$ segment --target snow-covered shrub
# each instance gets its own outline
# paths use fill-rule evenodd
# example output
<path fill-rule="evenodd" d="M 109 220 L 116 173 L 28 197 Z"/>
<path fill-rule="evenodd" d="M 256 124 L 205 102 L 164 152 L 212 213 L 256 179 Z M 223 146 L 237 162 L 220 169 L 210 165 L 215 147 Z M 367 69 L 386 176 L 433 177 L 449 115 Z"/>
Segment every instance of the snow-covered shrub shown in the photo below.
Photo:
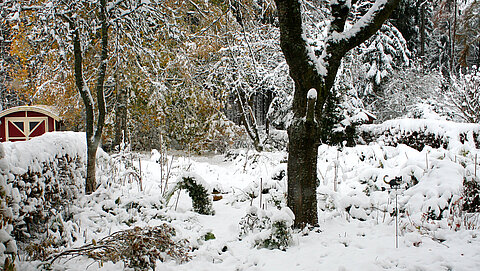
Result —
<path fill-rule="evenodd" d="M 47 232 L 50 219 L 60 214 L 68 215 L 68 205 L 82 192 L 85 170 L 85 156 L 86 150 L 84 133 L 63 132 L 49 133 L 25 142 L 10 142 L 2 143 L 4 150 L 4 156 L 0 161 L 1 214 L 2 220 L 0 232 L 15 236 L 16 241 L 25 241 L 32 237 L 36 237 Z M 7 240 L 1 240 L 0 247 L 6 245 L 7 251 L 2 250 L 0 254 L 2 260 L 5 252 L 17 253 L 14 238 Z"/>
<path fill-rule="evenodd" d="M 102 262 L 112 261 L 113 262 L 123 261 L 127 267 L 137 270 L 155 270 L 157 260 L 163 261 L 174 260 L 180 263 L 187 262 L 191 257 L 187 254 L 190 250 L 187 240 L 175 240 L 176 233 L 174 228 L 166 224 L 164 224 L 154 227 L 136 228 L 116 232 L 98 241 L 95 241 L 82 247 L 70 249 L 51 256 L 50 260 L 54 261 L 60 257 L 65 256 L 77 256 L 82 255 L 87 256 L 97 261 Z"/>
<path fill-rule="evenodd" d="M 235 200 L 240 202 L 249 201 L 252 203 L 254 199 L 255 199 L 262 195 L 262 200 L 261 204 L 269 207 L 273 206 L 279 209 L 286 206 L 286 198 L 285 194 L 286 188 L 286 182 L 284 178 L 286 177 L 286 165 L 281 165 L 276 168 L 270 178 L 259 178 L 251 182 L 245 187 L 239 190 L 242 192 L 236 195 Z"/>
<path fill-rule="evenodd" d="M 285 150 L 287 149 L 288 137 L 286 130 L 281 130 L 271 129 L 264 142 L 264 150 L 267 151 L 281 150 Z"/>
<path fill-rule="evenodd" d="M 241 239 L 245 238 L 249 238 L 253 239 L 254 245 L 257 247 L 261 247 L 271 249 L 279 249 L 284 250 L 292 243 L 292 228 L 294 217 L 293 213 L 290 209 L 286 207 L 279 210 L 275 208 L 266 211 L 252 206 L 248 208 L 247 213 L 239 222 L 240 231 L 239 236 Z"/>
<path fill-rule="evenodd" d="M 257 242 L 262 246 L 266 248 L 273 249 L 277 249 L 284 250 L 291 244 L 292 238 L 292 228 L 294 216 L 289 207 L 284 209 L 275 211 L 270 221 L 271 221 L 270 235 L 266 239 L 260 238 Z"/>
<path fill-rule="evenodd" d="M 107 181 L 109 184 L 113 181 L 121 182 L 122 184 L 135 182 L 139 184 L 140 190 L 142 190 L 142 185 L 141 180 L 140 170 L 134 162 L 137 162 L 139 159 L 138 155 L 132 152 L 130 144 L 122 142 L 118 147 L 118 152 L 107 156 L 97 157 L 102 167 L 106 167 L 106 174 L 110 176 Z"/>
<path fill-rule="evenodd" d="M 209 187 L 207 183 L 199 176 L 191 173 L 187 173 L 180 177 L 175 185 L 171 190 L 167 192 L 165 197 L 168 201 L 176 190 L 185 189 L 189 194 L 192 200 L 192 204 L 194 211 L 200 214 L 209 215 L 214 215 L 214 211 L 212 206 L 212 202 L 209 196 Z"/>
<path fill-rule="evenodd" d="M 262 231 L 267 229 L 271 223 L 269 217 L 267 216 L 265 211 L 261 209 L 260 210 L 256 207 L 252 206 L 247 210 L 247 214 L 243 217 L 241 219 L 239 223 L 239 227 L 240 231 L 239 236 L 241 238 L 251 233 L 258 233 Z"/>
<path fill-rule="evenodd" d="M 477 179 L 471 177 L 469 178 L 465 177 L 463 183 L 463 196 L 462 194 L 463 203 L 462 210 L 465 211 L 469 213 L 480 212 L 480 185 L 477 180 Z"/>
<path fill-rule="evenodd" d="M 360 128 L 360 141 L 366 144 L 381 141 L 388 146 L 396 146 L 399 144 L 404 144 L 421 151 L 426 145 L 435 148 L 443 148 L 445 149 L 455 147 L 461 144 L 467 144 L 473 147 L 477 146 L 479 140 L 478 135 L 480 132 L 480 125 L 476 124 L 457 123 L 448 121 L 419 119 L 398 119 L 387 121 L 381 124 L 362 125 Z"/>
<path fill-rule="evenodd" d="M 465 196 L 455 196 L 452 200 L 449 209 L 449 215 L 447 218 L 448 226 L 452 229 L 456 231 L 462 229 L 471 230 L 475 230 L 480 228 L 480 212 L 469 212 L 464 210 L 465 206 Z"/>
<path fill-rule="evenodd" d="M 28 237 L 36 232 L 42 232 L 49 218 L 57 212 L 66 212 L 66 206 L 70 204 L 72 199 L 76 198 L 81 192 L 82 185 L 81 184 L 82 176 L 80 175 L 81 169 L 84 165 L 79 157 L 71 158 L 67 155 L 64 157 L 57 157 L 56 160 L 49 162 L 44 162 L 42 172 L 28 172 L 22 175 L 16 175 L 12 183 L 12 188 L 18 200 L 19 212 L 19 218 L 15 222 L 15 233 L 17 240 L 21 240 L 25 237 Z"/>
<path fill-rule="evenodd" d="M 17 252 L 16 242 L 12 236 L 13 226 L 11 225 L 13 217 L 12 209 L 8 205 L 8 200 L 5 189 L 6 185 L 5 181 L 1 175 L 0 177 L 0 269 L 3 265 L 3 270 L 11 270 L 8 268 L 14 268 L 14 264 L 15 256 Z"/>

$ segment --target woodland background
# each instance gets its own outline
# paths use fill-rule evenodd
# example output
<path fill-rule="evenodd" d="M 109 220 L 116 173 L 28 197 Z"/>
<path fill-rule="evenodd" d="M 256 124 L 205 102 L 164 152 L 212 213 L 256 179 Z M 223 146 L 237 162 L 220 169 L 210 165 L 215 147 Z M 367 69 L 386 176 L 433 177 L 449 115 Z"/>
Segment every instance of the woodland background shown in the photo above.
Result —
<path fill-rule="evenodd" d="M 107 115 L 102 147 L 110 151 L 125 138 L 135 150 L 149 150 L 165 144 L 172 149 L 199 151 L 223 151 L 255 142 L 259 145 L 268 143 L 274 129 L 284 130 L 288 126 L 293 87 L 285 60 L 279 45 L 279 32 L 275 4 L 270 0 L 243 0 L 211 1 L 190 0 L 157 2 L 154 12 L 143 18 L 128 15 L 128 8 L 120 9 L 120 15 L 110 18 L 115 27 L 109 27 L 108 58 L 105 85 Z M 359 113 L 366 111 L 376 114 L 378 122 L 402 116 L 417 117 L 433 112 L 447 119 L 465 122 L 478 122 L 480 118 L 480 32 L 480 1 L 462 0 L 402 0 L 399 7 L 379 32 L 344 58 L 335 86 L 336 99 L 331 102 L 329 121 L 322 126 L 337 131 L 323 143 L 338 143 L 347 140 L 344 131 L 354 132 Z M 85 109 L 75 85 L 73 73 L 73 49 L 67 33 L 60 25 L 52 28 L 46 16 L 34 9 L 35 5 L 46 5 L 48 1 L 19 1 L 32 9 L 21 10 L 17 1 L 6 1 L 1 4 L 0 43 L 0 109 L 27 104 L 54 105 L 63 119 L 65 130 L 84 131 Z M 93 88 L 101 46 L 96 27 L 84 28 L 86 44 L 82 44 L 86 83 Z M 307 24 L 309 34 L 317 31 L 328 14 L 327 1 L 315 0 L 316 7 L 309 1 L 302 1 L 302 8 L 312 24 Z M 350 23 L 360 17 L 374 1 L 365 0 L 356 2 Z M 88 1 L 80 1 L 86 9 L 77 15 L 86 21 L 95 16 L 88 12 Z"/>

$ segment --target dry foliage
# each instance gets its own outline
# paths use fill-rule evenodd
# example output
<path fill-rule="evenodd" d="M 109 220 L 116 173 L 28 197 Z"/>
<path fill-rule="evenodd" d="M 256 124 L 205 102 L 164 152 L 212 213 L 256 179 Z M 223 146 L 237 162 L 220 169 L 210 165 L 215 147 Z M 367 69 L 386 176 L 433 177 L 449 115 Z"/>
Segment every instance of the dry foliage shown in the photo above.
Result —
<path fill-rule="evenodd" d="M 100 262 L 105 262 L 110 261 L 114 262 L 123 261 L 127 267 L 133 268 L 135 270 L 155 270 L 156 260 L 164 261 L 169 260 L 174 260 L 181 264 L 191 259 L 187 252 L 190 250 L 186 240 L 177 241 L 173 240 L 175 233 L 175 229 L 166 224 L 160 226 L 143 228 L 137 227 L 130 229 L 116 232 L 96 242 L 93 239 L 92 243 L 76 248 L 70 249 L 54 255 L 48 259 L 52 262 L 63 256 L 86 256 Z"/>

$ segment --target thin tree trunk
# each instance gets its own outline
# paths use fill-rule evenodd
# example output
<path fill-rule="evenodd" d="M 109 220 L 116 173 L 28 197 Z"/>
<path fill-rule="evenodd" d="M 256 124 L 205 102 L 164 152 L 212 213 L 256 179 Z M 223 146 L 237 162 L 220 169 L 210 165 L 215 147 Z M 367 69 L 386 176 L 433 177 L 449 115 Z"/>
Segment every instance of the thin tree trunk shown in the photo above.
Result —
<path fill-rule="evenodd" d="M 456 66 L 455 60 L 456 56 L 455 55 L 455 47 L 456 35 L 457 15 L 457 2 L 458 1 L 454 0 L 453 5 L 454 3 L 454 10 L 453 27 L 451 39 L 451 51 L 450 66 L 450 70 L 451 74 L 454 74 L 455 72 L 455 64 Z"/>
<path fill-rule="evenodd" d="M 115 134 L 114 145 L 116 146 L 120 145 L 126 136 L 127 128 L 127 110 L 128 94 L 128 90 L 125 88 L 120 88 L 117 83 L 117 94 L 115 114 Z"/>
<path fill-rule="evenodd" d="M 426 42 L 425 38 L 426 35 L 425 30 L 426 32 L 425 25 L 425 9 L 426 11 L 425 5 L 428 3 L 425 1 L 420 4 L 420 47 L 420 56 L 424 56 L 425 52 L 425 42 Z"/>
<path fill-rule="evenodd" d="M 96 154 L 97 148 L 95 148 L 91 143 L 87 145 L 87 174 L 85 188 L 86 194 L 89 194 L 96 190 L 96 176 L 95 178 L 96 172 Z"/>

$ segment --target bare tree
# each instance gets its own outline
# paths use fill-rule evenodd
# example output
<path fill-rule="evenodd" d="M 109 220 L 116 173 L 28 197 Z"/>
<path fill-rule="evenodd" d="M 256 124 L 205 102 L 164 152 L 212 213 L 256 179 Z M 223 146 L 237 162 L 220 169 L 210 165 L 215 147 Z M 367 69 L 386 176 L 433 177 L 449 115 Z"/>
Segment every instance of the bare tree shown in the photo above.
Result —
<path fill-rule="evenodd" d="M 398 4 L 400 0 L 377 0 L 365 15 L 351 27 L 346 29 L 345 24 L 350 13 L 351 7 L 356 1 L 336 0 L 329 1 L 330 24 L 327 36 L 321 40 L 309 41 L 304 32 L 301 1 L 297 0 L 275 0 L 278 11 L 281 47 L 290 68 L 290 75 L 295 83 L 293 106 L 294 119 L 288 129 L 289 142 L 288 175 L 288 205 L 295 214 L 295 227 L 303 227 L 308 224 L 313 225 L 318 224 L 316 191 L 317 181 L 317 154 L 320 141 L 320 124 L 327 113 L 324 107 L 332 95 L 331 90 L 342 59 L 348 51 L 359 45 L 374 34 L 381 26 Z"/>

